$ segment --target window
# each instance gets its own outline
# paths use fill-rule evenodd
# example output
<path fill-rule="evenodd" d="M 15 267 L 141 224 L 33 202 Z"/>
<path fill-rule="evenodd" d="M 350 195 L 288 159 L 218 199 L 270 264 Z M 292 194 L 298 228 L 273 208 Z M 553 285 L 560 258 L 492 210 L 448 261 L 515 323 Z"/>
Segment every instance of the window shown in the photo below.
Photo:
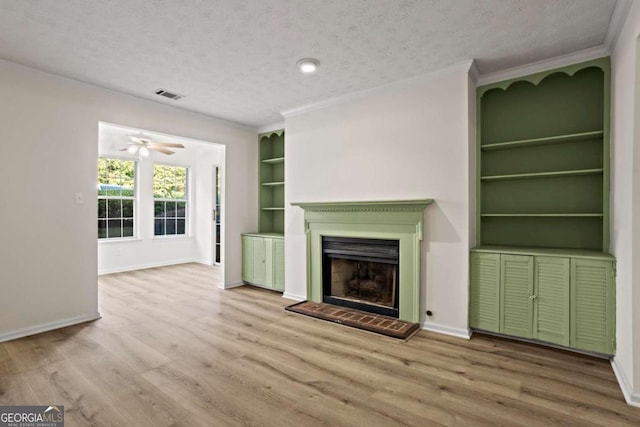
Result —
<path fill-rule="evenodd" d="M 154 164 L 154 182 L 153 186 L 154 194 L 154 236 L 186 235 L 187 223 L 186 224 L 188 199 L 187 187 L 188 169 L 184 167 Z"/>
<path fill-rule="evenodd" d="M 134 237 L 135 187 L 135 177 L 136 163 L 132 160 L 124 160 L 109 158 L 98 158 L 98 239 L 108 239 Z"/>

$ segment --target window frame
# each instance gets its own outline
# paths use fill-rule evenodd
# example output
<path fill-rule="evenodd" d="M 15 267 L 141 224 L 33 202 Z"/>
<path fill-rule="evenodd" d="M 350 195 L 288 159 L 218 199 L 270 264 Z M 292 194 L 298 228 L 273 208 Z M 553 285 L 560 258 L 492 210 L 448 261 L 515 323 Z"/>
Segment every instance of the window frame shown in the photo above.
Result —
<path fill-rule="evenodd" d="M 166 162 L 153 161 L 151 171 L 151 215 L 153 226 L 153 239 L 162 239 L 191 238 L 191 202 L 192 198 L 191 191 L 191 175 L 192 167 L 189 165 Z M 185 199 L 165 198 L 156 198 L 155 193 L 155 165 L 177 168 L 181 168 L 185 169 Z M 168 202 L 185 202 L 185 228 L 183 234 L 166 234 L 166 228 L 164 234 L 156 234 L 155 222 L 157 218 L 155 210 L 155 204 L 157 201 Z M 164 217 L 166 227 L 166 213 Z"/>
<path fill-rule="evenodd" d="M 109 237 L 107 231 L 107 237 L 101 237 L 97 236 L 98 243 L 111 243 L 127 241 L 135 241 L 140 240 L 139 235 L 139 178 L 140 165 L 138 159 L 123 156 L 111 155 L 98 155 L 98 162 L 103 159 L 122 161 L 129 161 L 133 162 L 134 168 L 134 187 L 133 196 L 112 196 L 99 194 L 100 177 L 97 173 L 97 183 L 96 188 L 97 202 L 96 207 L 97 211 L 96 219 L 100 221 L 99 210 L 99 200 L 133 200 L 132 218 L 133 222 L 133 232 L 132 236 Z M 107 215 L 104 221 L 108 221 L 108 202 L 105 208 Z M 124 220 L 123 215 L 119 219 Z M 95 167 L 98 167 L 97 162 Z"/>

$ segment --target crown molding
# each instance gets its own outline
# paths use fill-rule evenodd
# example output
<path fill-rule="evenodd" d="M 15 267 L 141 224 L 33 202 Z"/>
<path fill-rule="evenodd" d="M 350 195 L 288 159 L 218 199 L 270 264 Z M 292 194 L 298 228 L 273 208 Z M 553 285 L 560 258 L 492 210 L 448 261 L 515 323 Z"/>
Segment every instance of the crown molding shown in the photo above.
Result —
<path fill-rule="evenodd" d="M 480 80 L 481 75 L 477 66 L 476 60 L 472 58 L 471 63 L 469 69 L 469 76 L 476 85 L 477 85 L 479 80 Z"/>
<path fill-rule="evenodd" d="M 536 73 L 575 64 L 608 56 L 611 52 L 603 45 L 599 45 L 594 47 L 555 57 L 508 69 L 481 75 L 477 82 L 479 86 L 495 83 Z"/>
<path fill-rule="evenodd" d="M 286 110 L 280 112 L 286 118 L 297 115 L 341 104 L 360 99 L 376 94 L 383 93 L 389 91 L 403 89 L 419 83 L 422 83 L 441 76 L 450 74 L 456 71 L 468 73 L 473 65 L 475 60 L 469 59 L 441 69 L 431 71 L 427 73 L 375 87 L 342 95 L 317 102 Z"/>
<path fill-rule="evenodd" d="M 608 29 L 605 40 L 604 45 L 609 52 L 612 52 L 615 47 L 618 38 L 629 14 L 629 12 L 633 3 L 633 0 L 617 0 L 610 20 Z"/>
<path fill-rule="evenodd" d="M 259 134 L 284 129 L 285 125 L 284 121 L 274 123 L 258 127 L 256 133 Z"/>

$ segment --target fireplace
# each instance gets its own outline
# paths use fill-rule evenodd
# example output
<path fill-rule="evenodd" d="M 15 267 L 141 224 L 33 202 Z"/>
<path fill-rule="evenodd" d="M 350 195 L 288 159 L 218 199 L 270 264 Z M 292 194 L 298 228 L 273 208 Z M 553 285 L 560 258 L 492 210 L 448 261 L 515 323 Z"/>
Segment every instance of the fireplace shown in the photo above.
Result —
<path fill-rule="evenodd" d="M 357 309 L 399 318 L 399 240 L 330 237 L 322 237 L 323 302 Z"/>
<path fill-rule="evenodd" d="M 342 305 L 363 304 L 360 308 L 387 311 L 390 315 L 407 322 L 420 323 L 423 299 L 421 280 L 421 249 L 424 232 L 424 209 L 434 201 L 430 199 L 413 200 L 336 202 L 292 202 L 291 206 L 298 206 L 304 209 L 305 230 L 307 249 L 307 300 L 314 302 L 329 302 Z"/>

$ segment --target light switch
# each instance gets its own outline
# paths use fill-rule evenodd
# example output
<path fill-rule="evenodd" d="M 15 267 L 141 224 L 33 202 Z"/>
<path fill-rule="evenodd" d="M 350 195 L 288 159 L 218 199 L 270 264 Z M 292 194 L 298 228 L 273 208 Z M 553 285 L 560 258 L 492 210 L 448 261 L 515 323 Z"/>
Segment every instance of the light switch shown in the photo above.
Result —
<path fill-rule="evenodd" d="M 75 195 L 75 203 L 79 205 L 84 204 L 84 194 L 80 192 L 76 192 Z"/>

